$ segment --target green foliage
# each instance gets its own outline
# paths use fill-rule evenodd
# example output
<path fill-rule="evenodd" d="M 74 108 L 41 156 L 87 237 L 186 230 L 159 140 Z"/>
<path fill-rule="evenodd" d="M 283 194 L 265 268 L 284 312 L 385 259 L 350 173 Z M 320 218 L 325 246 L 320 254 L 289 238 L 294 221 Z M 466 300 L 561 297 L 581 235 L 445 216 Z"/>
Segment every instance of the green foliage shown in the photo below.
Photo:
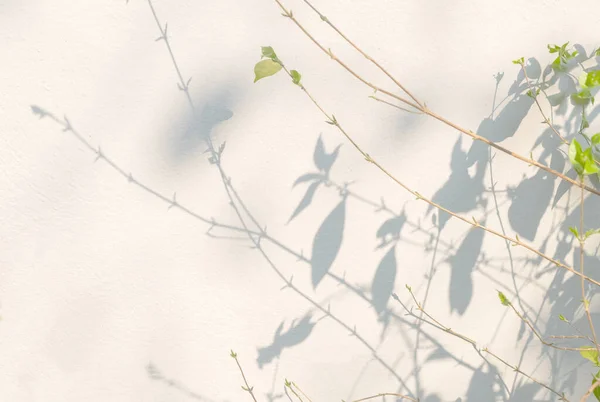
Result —
<path fill-rule="evenodd" d="M 593 88 L 599 86 L 600 86 L 600 70 L 595 70 L 583 74 L 587 75 L 586 76 L 585 82 L 585 86 L 589 88 Z"/>
<path fill-rule="evenodd" d="M 593 391 L 593 395 L 595 396 L 598 401 L 600 401 L 600 386 L 597 386 Z M 593 385 L 597 383 L 600 379 L 600 371 L 594 375 L 593 374 L 592 384 L 590 385 Z"/>
<path fill-rule="evenodd" d="M 269 46 L 265 46 L 261 47 L 262 54 L 262 58 L 266 58 L 276 61 L 278 60 L 275 52 L 273 48 Z"/>
<path fill-rule="evenodd" d="M 596 145 L 600 144 L 600 133 L 595 133 L 591 138 L 592 144 L 595 145 Z"/>
<path fill-rule="evenodd" d="M 560 313 L 559 318 L 560 320 L 564 322 L 568 322 L 568 320 L 561 314 Z"/>
<path fill-rule="evenodd" d="M 512 61 L 513 64 L 523 65 L 524 63 L 524 57 L 522 57 L 518 59 Z"/>
<path fill-rule="evenodd" d="M 549 53 L 558 53 L 557 58 L 553 61 L 551 65 L 554 70 L 559 71 L 566 71 L 566 67 L 567 63 L 578 55 L 577 51 L 570 52 L 567 48 L 569 41 L 561 46 L 555 45 L 548 45 Z"/>
<path fill-rule="evenodd" d="M 282 65 L 270 59 L 264 59 L 257 63 L 254 68 L 255 77 L 254 81 L 255 83 L 259 80 L 263 78 L 271 76 L 278 72 L 282 69 Z"/>
<path fill-rule="evenodd" d="M 301 74 L 297 71 L 295 70 L 291 70 L 290 73 L 291 77 L 292 75 L 292 80 L 294 84 L 299 85 L 300 85 L 301 78 Z"/>
<path fill-rule="evenodd" d="M 581 146 L 577 140 L 573 139 L 569 147 L 568 155 L 571 163 L 573 167 L 581 178 L 586 175 L 597 174 L 600 170 L 595 160 L 592 152 L 592 148 L 590 147 L 585 150 L 583 150 Z"/>
<path fill-rule="evenodd" d="M 578 231 L 579 230 L 575 227 L 569 227 L 569 229 L 574 236 L 578 239 L 580 239 Z"/>
<path fill-rule="evenodd" d="M 507 306 L 511 305 L 510 304 L 510 302 L 504 294 L 500 291 L 498 291 L 498 296 L 500 301 L 502 305 Z"/>
<path fill-rule="evenodd" d="M 600 362 L 598 359 L 598 351 L 592 346 L 587 346 L 586 349 L 580 350 L 580 352 L 581 356 L 590 361 L 595 365 L 599 367 L 600 367 Z"/>

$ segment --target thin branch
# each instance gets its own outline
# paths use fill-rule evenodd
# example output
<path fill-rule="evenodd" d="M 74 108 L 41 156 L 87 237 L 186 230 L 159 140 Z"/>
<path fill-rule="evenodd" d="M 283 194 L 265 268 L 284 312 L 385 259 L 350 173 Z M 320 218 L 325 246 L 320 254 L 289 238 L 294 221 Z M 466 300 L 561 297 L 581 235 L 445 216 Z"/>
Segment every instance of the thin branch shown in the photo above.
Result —
<path fill-rule="evenodd" d="M 249 385 L 243 370 L 235 352 L 231 351 L 230 355 L 235 361 L 238 367 L 242 377 L 245 384 L 242 388 L 250 394 L 254 402 L 258 402 L 253 392 L 253 388 Z"/>
<path fill-rule="evenodd" d="M 411 110 L 402 107 L 372 95 L 368 97 L 377 101 L 388 105 L 408 113 L 417 114 L 423 114 L 423 112 Z"/>
<path fill-rule="evenodd" d="M 362 402 L 366 401 L 380 397 L 391 396 L 402 399 L 405 399 L 416 402 L 420 401 L 417 399 L 412 398 L 412 397 L 396 393 L 381 393 L 367 397 L 351 401 L 354 402 Z"/>
<path fill-rule="evenodd" d="M 540 104 L 536 93 L 537 91 L 533 89 L 525 67 L 525 62 L 520 63 L 522 71 L 523 71 L 531 96 L 534 100 L 545 122 L 563 143 L 570 144 L 558 131 L 544 112 Z"/>
<path fill-rule="evenodd" d="M 538 338 L 541 343 L 549 347 L 560 350 L 569 351 L 576 351 L 593 350 L 593 347 L 566 347 L 555 345 L 554 343 L 544 340 L 540 333 L 538 332 L 530 321 L 524 317 L 524 315 L 519 312 L 509 300 L 508 304 L 521 321 L 529 327 L 534 335 Z"/>
<path fill-rule="evenodd" d="M 598 380 L 594 381 L 586 393 L 587 394 L 584 394 L 580 400 L 580 402 L 584 402 L 587 401 L 594 391 L 594 390 L 600 386 L 600 381 L 596 381 Z"/>
<path fill-rule="evenodd" d="M 575 186 L 584 188 L 587 191 L 596 195 L 600 195 L 600 191 L 586 185 L 532 159 L 513 152 L 502 146 L 456 124 L 430 110 L 424 103 L 422 107 L 413 101 L 393 93 L 369 82 L 353 70 L 336 56 L 330 49 L 326 49 L 318 40 L 314 38 L 294 16 L 291 12 L 287 10 L 280 0 L 274 0 L 284 12 L 283 15 L 288 18 L 322 51 L 341 66 L 353 76 L 373 90 L 383 93 L 403 103 L 416 109 L 453 128 L 477 141 L 480 141 L 496 149 L 528 164 L 535 166 Z M 344 36 L 342 37 L 357 50 L 358 47 L 352 42 Z"/>
<path fill-rule="evenodd" d="M 352 41 L 345 36 L 329 19 L 318 11 L 308 0 L 303 0 L 312 10 L 318 14 L 321 19 L 325 22 L 341 36 L 345 40 L 355 49 L 368 60 L 376 66 L 386 75 L 404 92 L 418 105 L 422 108 L 423 106 L 421 102 L 379 63 L 367 54 Z"/>
<path fill-rule="evenodd" d="M 585 235 L 584 226 L 584 192 L 582 188 L 580 195 L 580 227 L 578 239 L 580 244 L 580 271 L 583 276 L 584 274 L 584 248 L 585 240 L 583 236 Z M 597 342 L 596 334 L 589 307 L 589 303 L 586 297 L 585 286 L 585 282 L 582 277 L 581 283 L 581 287 L 582 301 L 585 309 L 587 320 L 589 325 L 596 350 L 600 356 L 600 347 Z M 585 175 L 580 175 L 580 179 L 583 184 Z"/>
<path fill-rule="evenodd" d="M 308 401 L 308 402 L 312 402 L 312 400 L 308 397 L 306 393 L 303 392 L 298 385 L 294 382 L 291 382 L 292 386 L 296 388 Z"/>
<path fill-rule="evenodd" d="M 407 314 L 428 324 L 436 328 L 468 343 L 475 349 L 477 353 L 481 355 L 481 352 L 487 353 L 495 358 L 509 368 L 548 390 L 549 391 L 560 397 L 560 400 L 568 402 L 564 394 L 559 392 L 524 372 L 519 367 L 509 363 L 497 355 L 488 348 L 479 349 L 477 342 L 471 338 L 459 333 L 444 325 L 428 313 L 424 309 L 418 301 L 411 288 L 407 286 L 408 291 L 419 311 L 423 312 L 428 319 L 421 318 L 411 310 L 413 309 L 408 309 L 400 300 L 398 296 L 394 293 L 393 298 L 400 303 L 407 312 Z"/>
<path fill-rule="evenodd" d="M 361 147 L 345 130 L 333 114 L 327 113 L 323 108 L 309 92 L 303 84 L 299 84 L 300 88 L 327 119 L 327 123 L 336 127 L 365 159 L 366 161 L 371 163 L 398 185 L 418 199 L 423 201 L 439 210 L 444 212 L 470 225 L 475 228 L 478 228 L 503 239 L 511 242 L 512 244 L 521 246 L 542 258 L 600 287 L 600 282 L 588 277 L 571 267 L 545 254 L 531 246 L 521 241 L 518 237 L 514 238 L 505 235 L 493 229 L 487 227 L 481 224 L 474 219 L 467 219 L 431 200 L 423 196 L 418 192 L 409 187 L 397 178 L 368 154 Z M 293 79 L 292 74 L 280 59 L 279 61 L 282 67 L 289 77 Z"/>

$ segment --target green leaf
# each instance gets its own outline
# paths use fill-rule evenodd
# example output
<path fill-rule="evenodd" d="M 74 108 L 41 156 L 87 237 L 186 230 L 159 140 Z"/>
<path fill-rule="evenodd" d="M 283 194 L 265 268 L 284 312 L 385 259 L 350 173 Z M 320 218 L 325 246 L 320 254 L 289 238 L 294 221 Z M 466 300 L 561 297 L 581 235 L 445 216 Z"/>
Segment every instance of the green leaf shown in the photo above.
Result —
<path fill-rule="evenodd" d="M 564 69 L 561 64 L 561 59 L 559 55 L 551 64 L 551 66 L 554 70 L 559 71 L 564 71 Z"/>
<path fill-rule="evenodd" d="M 255 65 L 254 70 L 255 76 L 254 83 L 263 78 L 274 75 L 282 69 L 282 65 L 270 59 L 262 60 Z"/>
<path fill-rule="evenodd" d="M 587 160 L 584 167 L 584 174 L 587 175 L 595 174 L 599 172 L 600 172 L 600 169 L 596 163 L 592 160 Z"/>
<path fill-rule="evenodd" d="M 510 304 L 510 302 L 506 297 L 501 291 L 498 291 L 498 296 L 501 303 L 505 306 L 509 306 Z"/>
<path fill-rule="evenodd" d="M 594 389 L 593 393 L 597 400 L 600 401 L 600 386 L 598 386 Z M 600 378 L 600 370 L 599 372 L 594 375 L 593 374 L 592 385 L 594 385 Z"/>
<path fill-rule="evenodd" d="M 581 158 L 582 150 L 580 145 L 577 140 L 573 139 L 570 144 L 568 153 L 569 159 L 574 168 L 578 174 L 581 174 L 583 170 L 583 167 L 581 163 Z"/>
<path fill-rule="evenodd" d="M 292 77 L 293 83 L 297 85 L 300 85 L 301 75 L 298 71 L 294 70 L 291 70 L 290 73 Z"/>
<path fill-rule="evenodd" d="M 574 236 L 578 239 L 579 239 L 579 235 L 578 230 L 576 227 L 569 227 L 569 229 Z"/>
<path fill-rule="evenodd" d="M 585 232 L 585 238 L 587 238 L 594 235 L 599 234 L 600 234 L 600 229 L 591 229 Z"/>
<path fill-rule="evenodd" d="M 590 361 L 597 366 L 600 366 L 600 362 L 598 360 L 598 351 L 591 346 L 584 347 L 589 349 L 581 350 L 580 351 L 581 356 Z"/>
<path fill-rule="evenodd" d="M 561 314 L 560 313 L 559 318 L 560 320 L 564 322 L 568 322 L 566 318 Z"/>
<path fill-rule="evenodd" d="M 592 144 L 595 145 L 596 145 L 600 144 L 600 133 L 595 133 L 591 138 Z"/>
<path fill-rule="evenodd" d="M 561 48 L 556 45 L 547 45 L 548 48 L 550 53 L 555 53 L 559 51 L 560 49 Z"/>
<path fill-rule="evenodd" d="M 600 56 L 600 48 L 596 50 L 594 55 L 597 57 L 598 56 Z"/>
<path fill-rule="evenodd" d="M 592 88 L 600 85 L 600 70 L 595 70 L 587 73 L 587 76 L 585 82 L 585 86 L 589 88 Z"/>
<path fill-rule="evenodd" d="M 590 90 L 587 88 L 583 88 L 583 89 L 575 94 L 571 95 L 573 102 L 579 105 L 585 106 L 586 105 L 587 105 L 591 100 L 593 104 L 593 97 Z"/>
<path fill-rule="evenodd" d="M 266 58 L 276 61 L 277 59 L 276 53 L 275 53 L 273 48 L 269 46 L 263 46 L 262 48 L 261 46 L 262 54 L 262 58 Z"/>
<path fill-rule="evenodd" d="M 524 57 L 522 57 L 518 59 L 512 61 L 513 64 L 523 65 L 524 63 Z"/>

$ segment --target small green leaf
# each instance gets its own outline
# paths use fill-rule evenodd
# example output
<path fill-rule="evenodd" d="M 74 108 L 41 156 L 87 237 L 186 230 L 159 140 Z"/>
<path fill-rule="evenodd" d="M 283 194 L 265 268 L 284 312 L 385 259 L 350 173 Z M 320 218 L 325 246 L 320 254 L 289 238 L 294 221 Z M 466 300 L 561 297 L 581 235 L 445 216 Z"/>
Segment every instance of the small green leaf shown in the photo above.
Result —
<path fill-rule="evenodd" d="M 293 83 L 297 85 L 300 85 L 301 75 L 298 71 L 294 70 L 291 70 L 290 73 L 292 77 Z"/>
<path fill-rule="evenodd" d="M 586 115 L 585 110 L 585 108 L 583 108 L 582 116 L 582 120 L 581 124 L 580 133 L 582 133 L 585 129 L 589 128 L 589 122 Z"/>
<path fill-rule="evenodd" d="M 510 304 L 509 300 L 506 297 L 501 291 L 498 291 L 498 296 L 501 303 L 501 304 L 505 306 L 509 306 Z"/>
<path fill-rule="evenodd" d="M 559 318 L 560 320 L 564 322 L 568 322 L 568 320 L 561 314 L 560 313 Z"/>
<path fill-rule="evenodd" d="M 587 160 L 584 167 L 584 174 L 587 175 L 595 174 L 599 172 L 600 172 L 600 169 L 596 163 L 592 160 Z"/>
<path fill-rule="evenodd" d="M 589 88 L 592 88 L 600 85 L 600 70 L 595 70 L 593 71 L 589 71 L 586 78 L 585 82 L 585 86 Z"/>
<path fill-rule="evenodd" d="M 594 54 L 596 57 L 600 56 L 600 48 L 596 50 Z"/>
<path fill-rule="evenodd" d="M 276 61 L 277 59 L 276 53 L 275 53 L 273 48 L 270 46 L 264 46 L 262 47 L 261 48 L 262 54 L 262 58 L 266 58 Z"/>
<path fill-rule="evenodd" d="M 575 227 L 569 227 L 569 229 L 574 236 L 578 239 L 580 238 L 579 236 L 578 229 Z"/>
<path fill-rule="evenodd" d="M 563 71 L 564 69 L 562 66 L 560 57 L 558 57 L 551 63 L 551 67 L 557 71 Z"/>
<path fill-rule="evenodd" d="M 571 95 L 571 100 L 578 105 L 584 106 L 591 102 L 593 103 L 594 98 L 591 93 L 591 91 L 587 88 L 583 88 L 582 90 L 576 93 Z"/>
<path fill-rule="evenodd" d="M 589 349 L 581 350 L 580 351 L 581 356 L 590 361 L 597 366 L 599 367 L 600 363 L 598 360 L 598 351 L 591 346 L 584 347 Z"/>
<path fill-rule="evenodd" d="M 591 138 L 592 144 L 595 145 L 596 145 L 600 144 L 600 133 L 595 133 Z"/>
<path fill-rule="evenodd" d="M 513 64 L 523 65 L 524 63 L 524 57 L 522 57 L 518 59 L 512 61 Z"/>
<path fill-rule="evenodd" d="M 559 51 L 560 49 L 561 48 L 556 45 L 547 45 L 548 48 L 550 53 L 555 53 Z"/>
<path fill-rule="evenodd" d="M 600 234 L 600 229 L 591 229 L 585 232 L 585 238 L 587 238 L 594 235 L 599 234 Z"/>
<path fill-rule="evenodd" d="M 575 138 L 570 144 L 568 153 L 569 159 L 574 168 L 578 174 L 581 174 L 583 170 L 583 167 L 580 161 L 582 152 L 581 146 Z"/>
<path fill-rule="evenodd" d="M 237 353 L 236 353 L 232 350 L 231 349 L 230 355 L 232 358 L 236 358 L 237 357 Z"/>
<path fill-rule="evenodd" d="M 255 76 L 254 83 L 263 78 L 274 75 L 282 69 L 282 65 L 270 59 L 262 60 L 255 65 L 254 70 Z"/>

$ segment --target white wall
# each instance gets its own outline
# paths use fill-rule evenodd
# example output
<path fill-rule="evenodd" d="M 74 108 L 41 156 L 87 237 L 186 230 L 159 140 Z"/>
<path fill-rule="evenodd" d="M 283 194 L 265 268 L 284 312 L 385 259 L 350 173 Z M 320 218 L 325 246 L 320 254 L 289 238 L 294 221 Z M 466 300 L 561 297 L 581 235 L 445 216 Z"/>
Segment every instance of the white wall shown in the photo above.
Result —
<path fill-rule="evenodd" d="M 274 1 L 153 1 L 159 19 L 166 23 L 175 58 L 186 79 L 191 76 L 190 96 L 197 109 L 196 119 L 177 81 L 175 70 L 146 1 L 0 1 L 0 221 L 0 401 L 250 401 L 241 389 L 242 379 L 228 351 L 235 349 L 259 400 L 282 400 L 284 377 L 295 381 L 314 400 L 350 400 L 384 391 L 418 395 L 422 401 L 525 401 L 557 399 L 489 356 L 489 365 L 467 344 L 425 324 L 418 342 L 415 321 L 388 295 L 392 289 L 412 305 L 404 285 L 410 283 L 420 301 L 427 295 L 427 310 L 446 325 L 471 337 L 543 382 L 577 397 L 590 385 L 592 368 L 575 353 L 549 351 L 497 300 L 497 288 L 520 305 L 544 335 L 573 332 L 556 318 L 564 313 L 583 331 L 578 280 L 555 269 L 521 248 L 511 248 L 514 279 L 505 242 L 452 219 L 438 235 L 429 210 L 363 160 L 297 88 L 281 75 L 253 84 L 253 66 L 260 58 L 260 46 L 272 45 L 287 65 L 303 73 L 303 82 L 326 109 L 334 114 L 366 151 L 414 189 L 496 229 L 515 234 L 572 264 L 573 245 L 558 242 L 568 236 L 564 205 L 576 205 L 578 192 L 571 189 L 553 209 L 551 203 L 560 181 L 537 176 L 515 194 L 503 190 L 537 174 L 536 170 L 498 153 L 493 165 L 500 214 L 494 208 L 489 167 L 483 177 L 467 181 L 465 154 L 473 142 L 459 133 L 427 117 L 408 115 L 366 98 L 373 93 L 326 57 L 281 13 Z M 315 1 L 316 5 L 369 53 L 381 61 L 435 111 L 475 131 L 493 108 L 496 73 L 505 73 L 497 89 L 496 104 L 507 96 L 519 70 L 510 61 L 524 55 L 549 63 L 546 44 L 571 41 L 592 49 L 597 43 L 598 18 L 595 1 Z M 312 155 L 320 135 L 328 153 L 342 143 L 330 179 L 377 204 L 383 196 L 388 207 L 406 218 L 392 258 L 388 247 L 378 248 L 377 230 L 393 215 L 352 197 L 326 221 L 329 232 L 316 243 L 329 254 L 344 227 L 340 250 L 327 276 L 313 290 L 310 261 L 297 258 L 300 252 L 309 259 L 317 230 L 342 199 L 333 187 L 320 186 L 309 208 L 287 223 L 309 185 L 291 186 L 300 175 L 316 171 Z M 531 105 L 521 95 L 499 119 L 497 135 L 519 128 L 502 144 L 526 156 L 540 135 L 549 136 L 533 106 L 523 121 L 517 116 Z M 300 0 L 284 2 L 333 51 L 372 81 L 390 88 L 391 83 L 330 31 Z M 251 229 L 257 230 L 248 212 L 278 244 L 264 238 L 258 251 L 243 232 L 212 228 L 203 218 L 241 227 L 229 195 Z M 223 186 L 223 179 L 205 152 L 207 135 L 217 146 L 226 141 L 221 167 L 246 208 Z M 70 122 L 77 132 L 65 131 L 57 121 L 32 114 L 31 104 Z M 585 210 L 591 225 L 599 224 L 596 199 L 589 199 Z M 387 325 L 371 305 L 373 286 L 377 305 L 389 313 Z M 116 164 L 112 166 L 77 139 L 76 133 Z M 588 270 L 592 276 L 599 263 L 590 244 Z M 175 191 L 181 208 L 172 208 L 155 193 L 171 198 Z M 152 379 L 147 370 L 150 362 L 167 380 Z M 512 398 L 502 391 L 495 370 L 503 376 Z M 279 291 L 291 275 L 294 288 Z M 329 304 L 334 318 L 320 319 Z M 537 146 L 533 155 L 550 161 Z M 381 278 L 372 284 L 382 258 Z M 536 207 L 544 213 L 537 228 Z M 348 334 L 355 325 L 360 339 Z M 273 338 L 282 323 L 282 338 Z M 298 331 L 287 332 L 293 321 Z"/>

